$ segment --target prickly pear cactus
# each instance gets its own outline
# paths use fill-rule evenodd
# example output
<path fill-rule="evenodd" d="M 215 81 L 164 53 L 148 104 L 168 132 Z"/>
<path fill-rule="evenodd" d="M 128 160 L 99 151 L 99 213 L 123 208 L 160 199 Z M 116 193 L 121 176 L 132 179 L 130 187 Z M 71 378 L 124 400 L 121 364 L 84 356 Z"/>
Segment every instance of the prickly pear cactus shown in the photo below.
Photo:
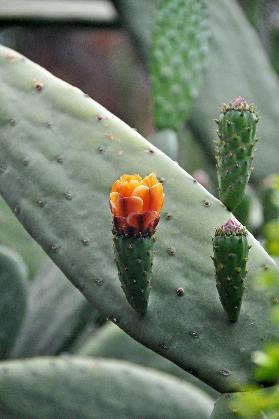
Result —
<path fill-rule="evenodd" d="M 124 362 L 108 360 L 87 359 L 67 356 L 66 358 L 35 358 L 31 360 L 2 362 L 0 366 L 0 395 L 1 417 L 12 419 L 48 419 L 52 418 L 75 419 L 104 419 L 143 418 L 162 419 L 162 413 L 164 418 L 169 419 L 175 418 L 180 419 L 207 419 L 213 408 L 213 400 L 203 392 L 192 385 L 165 374 Z"/>
<path fill-rule="evenodd" d="M 0 246 L 0 328 L 0 358 L 4 358 L 7 357 L 13 346 L 23 322 L 26 313 L 27 303 L 27 293 L 28 289 L 27 276 L 27 270 L 25 265 L 21 258 L 14 252 L 4 246 Z"/>
<path fill-rule="evenodd" d="M 30 287 L 28 298 L 28 309 L 21 329 L 10 355 L 11 358 L 20 358 L 44 355 L 55 355 L 61 352 L 66 352 L 79 336 L 89 322 L 91 325 L 91 334 L 94 329 L 94 324 L 98 322 L 99 314 L 80 293 L 79 291 L 72 286 L 60 270 L 53 263 L 48 263 L 45 267 L 34 279 Z"/>
<path fill-rule="evenodd" d="M 2 198 L 0 198 L 0 244 L 8 247 L 20 255 L 26 264 L 28 269 L 28 273 L 31 278 L 38 272 L 47 259 L 47 257 L 40 247 L 30 236 L 24 229 L 15 216 L 10 210 L 8 206 Z M 2 169 L 1 168 L 1 157 L 0 160 L 0 174 Z"/>
<path fill-rule="evenodd" d="M 227 105 L 224 105 L 218 120 L 216 120 L 218 127 L 217 133 L 219 138 L 216 149 L 217 167 L 220 200 L 232 211 L 238 206 L 243 198 L 244 192 L 252 171 L 252 163 L 254 156 L 255 145 L 257 140 L 255 137 L 256 131 L 256 125 L 259 119 L 256 113 L 253 105 L 249 105 L 242 97 L 238 97 Z"/>
<path fill-rule="evenodd" d="M 234 324 L 229 324 L 220 305 L 214 279 L 214 267 L 210 259 L 212 251 L 211 235 L 216 227 L 226 222 L 231 216 L 224 206 L 175 163 L 148 142 L 138 133 L 80 91 L 63 82 L 12 50 L 0 47 L 0 93 L 2 102 L 0 110 L 0 136 L 1 158 L 6 168 L 0 175 L 0 192 L 26 228 L 71 281 L 96 307 L 134 338 L 172 361 L 222 392 L 235 390 L 252 380 L 252 367 L 251 354 L 265 342 L 277 336 L 276 326 L 270 326 L 269 315 L 272 299 L 265 291 L 254 291 L 252 279 L 263 270 L 276 265 L 251 234 L 247 236 L 249 243 L 253 245 L 249 255 L 249 273 L 239 321 Z M 111 230 L 111 215 L 108 203 L 108 196 L 112 183 L 122 172 L 147 174 L 153 171 L 164 185 L 166 199 L 158 229 L 149 306 L 145 316 L 139 316 L 127 302 L 120 285 L 114 260 Z M 183 288 L 185 292 L 178 292 L 177 288 Z"/>
<path fill-rule="evenodd" d="M 247 232 L 245 228 L 241 226 L 233 220 L 229 220 L 226 224 L 216 229 L 214 238 L 213 239 L 213 247 L 214 255 L 213 259 L 216 273 L 217 288 L 221 302 L 231 322 L 237 321 L 240 312 L 242 301 L 242 297 L 245 286 L 244 285 L 244 280 L 247 275 L 246 264 L 247 266 L 249 247 L 247 237 Z"/>
<path fill-rule="evenodd" d="M 140 2 L 137 0 L 112 0 L 113 3 L 119 14 L 121 21 L 129 32 L 134 43 L 136 47 L 136 52 L 139 53 L 146 63 L 148 63 L 150 43 L 151 38 L 154 19 L 155 7 L 155 0 L 141 0 Z"/>
<path fill-rule="evenodd" d="M 155 19 L 150 57 L 151 63 L 151 73 L 153 104 L 153 110 L 155 126 L 159 129 L 170 128 L 176 130 L 180 128 L 189 114 L 193 100 L 198 94 L 201 86 L 203 73 L 208 47 L 208 38 L 206 5 L 204 0 L 156 0 Z"/>
<path fill-rule="evenodd" d="M 148 139 L 151 143 L 162 151 L 167 155 L 174 160 L 177 160 L 179 151 L 178 137 L 176 132 L 172 130 L 168 129 L 164 130 L 163 130 L 153 133 Z"/>
<path fill-rule="evenodd" d="M 89 338 L 77 351 L 71 352 L 79 356 L 103 358 L 118 359 L 141 365 L 145 367 L 152 368 L 176 376 L 181 379 L 196 386 L 211 396 L 212 398 L 217 399 L 219 393 L 194 376 L 188 373 L 171 362 L 142 345 L 133 339 L 118 327 L 112 323 L 108 323 L 99 329 L 97 333 L 93 338 Z"/>

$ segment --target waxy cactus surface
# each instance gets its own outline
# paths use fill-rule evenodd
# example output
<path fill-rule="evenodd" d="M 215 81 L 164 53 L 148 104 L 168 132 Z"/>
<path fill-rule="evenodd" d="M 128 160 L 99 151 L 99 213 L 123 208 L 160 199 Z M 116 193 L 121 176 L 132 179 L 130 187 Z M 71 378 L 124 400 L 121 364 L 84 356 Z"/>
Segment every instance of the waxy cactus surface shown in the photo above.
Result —
<path fill-rule="evenodd" d="M 37 273 L 44 261 L 46 261 L 47 257 L 40 247 L 30 236 L 24 229 L 3 199 L 0 197 L 0 245 L 6 246 L 20 255 L 23 259 L 27 266 L 29 275 L 32 277 Z M 1 161 L 0 163 L 0 174 L 1 172 Z M 16 212 L 17 208 L 14 208 L 14 212 Z"/>
<path fill-rule="evenodd" d="M 249 256 L 249 271 L 241 315 L 238 322 L 229 326 L 219 302 L 214 282 L 214 269 L 210 256 L 212 249 L 211 235 L 215 228 L 228 220 L 230 214 L 217 199 L 211 195 L 180 167 L 148 142 L 138 133 L 79 90 L 68 85 L 14 51 L 0 47 L 0 91 L 2 102 L 0 113 L 0 135 L 1 158 L 7 169 L 1 173 L 0 191 L 11 208 L 18 208 L 17 216 L 25 227 L 72 282 L 99 310 L 134 338 L 203 380 L 219 391 L 233 391 L 252 380 L 252 353 L 266 341 L 272 340 L 277 334 L 276 326 L 270 326 L 269 313 L 272 301 L 264 291 L 254 291 L 251 279 L 275 264 L 251 234 L 246 237 L 252 246 Z M 147 314 L 141 317 L 128 304 L 117 277 L 110 231 L 111 215 L 108 206 L 108 194 L 112 184 L 123 172 L 147 174 L 154 171 L 164 186 L 166 199 L 158 230 L 152 278 L 152 288 Z M 175 291 L 180 287 L 184 288 L 184 295 L 179 297 Z M 30 164 L 24 166 L 21 161 L 27 158 Z M 43 88 L 38 91 L 35 86 L 38 81 Z M 236 351 L 234 347 L 241 347 L 243 351 Z"/>
<path fill-rule="evenodd" d="M 177 377 L 190 383 L 198 387 L 209 395 L 215 399 L 218 397 L 219 393 L 194 376 L 188 373 L 174 364 L 133 339 L 118 327 L 112 323 L 108 323 L 99 329 L 96 335 L 88 340 L 78 351 L 72 352 L 79 356 L 82 356 L 125 360 L 146 367 L 155 369 Z"/>
<path fill-rule="evenodd" d="M 87 359 L 69 356 L 65 359 L 48 357 L 6 362 L 0 363 L 0 395 L 1 417 L 12 419 L 48 419 L 52 418 L 75 419 L 104 419 L 143 418 L 162 419 L 162 413 L 164 418 L 169 419 L 175 418 L 180 419 L 208 419 L 213 407 L 213 401 L 208 395 L 191 385 L 171 376 L 149 369 L 144 369 L 130 363 L 110 360 Z"/>
<path fill-rule="evenodd" d="M 87 324 L 91 322 L 92 332 L 94 329 L 94 321 L 98 321 L 99 313 L 72 285 L 58 268 L 52 263 L 48 263 L 44 269 L 34 279 L 30 287 L 28 298 L 28 309 L 14 346 L 10 355 L 11 358 L 22 358 L 43 355 L 54 355 L 67 350 L 83 331 Z"/>
<path fill-rule="evenodd" d="M 4 246 L 0 246 L 0 360 L 8 356 L 14 344 L 19 331 L 22 325 L 27 310 L 27 293 L 28 289 L 27 276 L 27 270 L 25 265 L 20 256 Z M 1 415 L 1 407 L 0 409 L 0 417 Z"/>
<path fill-rule="evenodd" d="M 245 286 L 244 285 L 244 280 L 247 275 L 246 267 L 248 258 L 249 247 L 247 239 L 247 233 L 246 229 L 231 219 L 227 223 L 216 229 L 214 238 L 213 239 L 213 247 L 214 255 L 213 259 L 216 273 L 217 288 L 221 302 L 231 322 L 237 321 L 240 312 L 242 301 L 242 297 Z"/>
<path fill-rule="evenodd" d="M 169 128 L 176 130 L 180 129 L 190 112 L 193 99 L 198 95 L 202 82 L 208 48 L 208 38 L 206 0 L 155 0 L 154 27 L 152 38 L 152 45 L 150 53 L 152 90 L 154 110 L 154 122 L 157 129 Z"/>
<path fill-rule="evenodd" d="M 245 189 L 252 171 L 252 163 L 254 156 L 255 145 L 257 140 L 255 136 L 256 132 L 256 125 L 259 119 L 256 113 L 253 105 L 249 105 L 242 97 L 238 97 L 227 105 L 223 106 L 219 119 L 216 120 L 218 127 L 217 133 L 219 138 L 216 149 L 217 167 L 220 200 L 232 211 L 238 206 L 243 198 Z"/>

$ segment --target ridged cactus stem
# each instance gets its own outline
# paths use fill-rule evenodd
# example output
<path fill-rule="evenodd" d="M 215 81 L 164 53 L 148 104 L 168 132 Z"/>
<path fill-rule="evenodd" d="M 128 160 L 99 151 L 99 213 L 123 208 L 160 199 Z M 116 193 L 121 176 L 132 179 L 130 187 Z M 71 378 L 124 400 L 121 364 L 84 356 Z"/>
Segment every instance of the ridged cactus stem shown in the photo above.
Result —
<path fill-rule="evenodd" d="M 250 177 L 252 170 L 252 162 L 254 158 L 255 145 L 258 139 L 256 137 L 256 126 L 259 119 L 256 113 L 253 105 L 248 105 L 244 98 L 238 97 L 228 104 L 224 104 L 218 120 L 216 120 L 218 127 L 217 133 L 219 138 L 216 151 L 218 183 L 219 185 L 219 196 L 221 201 L 232 211 L 239 205 L 243 198 L 245 189 Z"/>
<path fill-rule="evenodd" d="M 129 303 L 138 313 L 143 314 L 147 311 L 148 304 L 151 287 L 151 282 L 153 259 L 153 249 L 155 238 L 153 237 L 130 237 L 120 236 L 116 234 L 114 237 L 114 248 L 115 258 L 118 270 L 121 286 Z"/>
<path fill-rule="evenodd" d="M 241 307 L 243 293 L 245 288 L 244 281 L 247 274 L 246 266 L 248 258 L 249 247 L 247 239 L 247 230 L 239 224 L 230 219 L 227 223 L 217 228 L 213 240 L 213 250 L 214 254 L 213 261 L 215 266 L 216 278 L 216 284 L 221 303 L 231 322 L 236 322 L 238 319 Z"/>

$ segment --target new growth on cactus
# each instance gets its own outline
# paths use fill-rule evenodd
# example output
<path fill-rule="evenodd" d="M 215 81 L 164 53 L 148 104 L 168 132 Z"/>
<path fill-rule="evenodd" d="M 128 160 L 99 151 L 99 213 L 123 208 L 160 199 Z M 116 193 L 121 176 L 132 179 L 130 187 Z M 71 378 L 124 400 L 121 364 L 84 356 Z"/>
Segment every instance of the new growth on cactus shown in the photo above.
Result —
<path fill-rule="evenodd" d="M 258 139 L 255 137 L 256 131 L 256 125 L 259 119 L 254 106 L 247 103 L 244 98 L 239 96 L 228 104 L 224 104 L 221 110 L 220 117 L 216 120 L 218 127 L 217 133 L 219 138 L 216 149 L 217 170 L 220 200 L 232 211 L 239 205 L 243 198 L 245 189 L 250 177 L 252 170 L 252 162 L 254 158 L 255 145 Z"/>
<path fill-rule="evenodd" d="M 113 234 L 115 258 L 119 274 L 120 282 L 129 303 L 138 313 L 143 314 L 146 312 L 151 288 L 151 277 L 153 261 L 154 232 L 160 217 L 160 213 L 164 200 L 163 186 L 158 181 L 155 175 L 151 174 L 143 179 L 138 175 L 131 175 L 123 174 L 112 186 L 112 190 L 110 194 L 110 206 L 113 216 Z"/>
<path fill-rule="evenodd" d="M 213 259 L 216 275 L 216 284 L 221 303 L 231 322 L 236 322 L 239 316 L 244 288 L 244 281 L 247 274 L 246 266 L 248 258 L 249 247 L 247 239 L 247 230 L 235 221 L 231 219 L 226 223 L 218 227 L 213 238 L 213 250 L 214 254 Z"/>

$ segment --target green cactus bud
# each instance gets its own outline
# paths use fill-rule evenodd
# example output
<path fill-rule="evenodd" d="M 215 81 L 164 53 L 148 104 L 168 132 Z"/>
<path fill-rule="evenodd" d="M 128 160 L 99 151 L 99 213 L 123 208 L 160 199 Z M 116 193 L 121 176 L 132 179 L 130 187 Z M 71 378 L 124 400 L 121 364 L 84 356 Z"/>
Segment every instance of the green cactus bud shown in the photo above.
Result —
<path fill-rule="evenodd" d="M 227 223 L 217 228 L 213 240 L 213 249 L 214 255 L 213 259 L 215 267 L 217 287 L 221 303 L 231 322 L 236 322 L 239 316 L 244 288 L 244 280 L 247 273 L 246 266 L 248 257 L 249 247 L 247 239 L 247 230 L 233 220 L 229 220 Z"/>
<path fill-rule="evenodd" d="M 219 189 L 219 196 L 222 202 L 232 211 L 240 204 L 244 195 L 245 188 L 249 180 L 252 170 L 252 162 L 254 158 L 255 145 L 257 141 L 256 135 L 256 125 L 259 119 L 256 113 L 253 105 L 248 105 L 244 98 L 238 97 L 230 103 L 223 106 L 219 120 L 216 120 L 218 127 L 217 133 L 219 138 L 217 142 L 217 170 Z"/>
<path fill-rule="evenodd" d="M 119 278 L 124 292 L 129 303 L 138 313 L 143 314 L 147 311 L 149 296 L 151 288 L 150 282 L 151 284 L 154 237 L 128 237 L 116 235 L 114 237 L 114 244 L 115 258 L 119 274 Z"/>

